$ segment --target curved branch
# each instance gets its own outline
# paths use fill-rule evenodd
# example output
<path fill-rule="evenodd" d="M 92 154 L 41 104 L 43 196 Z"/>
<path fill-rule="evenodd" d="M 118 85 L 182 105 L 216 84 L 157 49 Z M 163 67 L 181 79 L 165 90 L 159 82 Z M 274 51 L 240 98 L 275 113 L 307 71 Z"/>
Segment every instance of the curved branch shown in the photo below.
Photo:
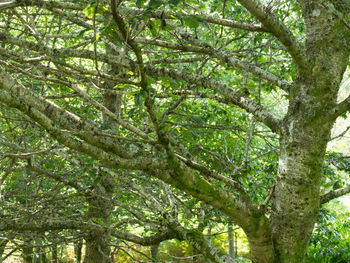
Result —
<path fill-rule="evenodd" d="M 83 49 L 67 48 L 50 48 L 44 45 L 37 43 L 33 41 L 28 41 L 21 39 L 16 38 L 6 33 L 0 32 L 0 40 L 3 42 L 14 45 L 40 53 L 41 55 L 44 54 L 51 57 L 58 57 L 60 58 L 67 57 L 86 58 L 84 59 L 94 60 L 95 55 L 93 51 Z M 114 65 L 126 68 L 129 68 L 133 65 L 127 64 L 122 64 L 120 57 L 97 53 L 97 57 L 99 61 L 102 61 Z"/>
<path fill-rule="evenodd" d="M 160 40 L 137 37 L 135 40 L 140 43 L 154 45 L 167 48 L 172 49 L 191 52 L 203 54 L 208 55 L 209 57 L 218 59 L 222 61 L 235 68 L 238 68 L 244 71 L 249 72 L 261 78 L 270 82 L 288 92 L 292 85 L 288 82 L 279 78 L 271 73 L 260 68 L 254 65 L 240 60 L 233 57 L 232 58 L 232 54 L 227 54 L 223 52 L 213 48 L 209 46 L 204 46 L 206 47 L 192 45 L 190 46 L 176 43 L 172 43 Z"/>
<path fill-rule="evenodd" d="M 91 231 L 91 229 L 104 230 L 108 227 L 101 226 L 97 224 L 84 222 L 62 220 L 60 219 L 56 221 L 51 220 L 40 222 L 26 222 L 22 223 L 18 222 L 7 222 L 3 220 L 0 224 L 0 231 L 9 231 L 9 230 L 21 232 L 24 231 L 39 232 L 43 232 L 53 230 L 78 229 L 87 231 Z M 153 235 L 144 237 L 134 234 L 117 230 L 116 229 L 108 228 L 112 235 L 118 238 L 138 244 L 145 246 L 149 246 L 163 241 L 172 239 L 177 237 L 176 233 L 171 230 L 164 231 Z"/>
<path fill-rule="evenodd" d="M 4 10 L 12 8 L 19 6 L 19 4 L 15 1 L 7 1 L 9 2 L 4 2 L 0 3 L 0 10 Z"/>
<path fill-rule="evenodd" d="M 19 6 L 32 6 L 57 8 L 61 9 L 72 10 L 83 10 L 84 8 L 84 6 L 80 6 L 82 5 L 72 3 L 72 1 L 65 1 L 67 2 L 62 1 L 44 0 L 34 0 L 36 1 L 30 0 L 16 0 L 12 1 L 14 5 Z"/>
<path fill-rule="evenodd" d="M 209 15 L 202 14 L 198 16 L 204 21 L 208 23 L 219 25 L 227 27 L 240 29 L 248 31 L 257 32 L 268 32 L 263 26 L 255 24 L 251 24 L 234 21 L 233 20 L 214 17 Z M 170 19 L 168 20 L 178 19 L 193 18 L 195 15 L 176 13 L 160 11 L 151 11 L 150 13 L 148 10 L 146 15 L 145 10 L 133 8 L 129 8 L 123 7 L 121 9 L 121 13 L 129 15 L 145 15 L 148 17 L 160 19 Z"/>
<path fill-rule="evenodd" d="M 185 158 L 177 154 L 176 153 L 176 157 L 190 167 L 202 173 L 203 175 L 211 177 L 217 180 L 225 183 L 226 185 L 231 187 L 236 190 L 245 198 L 249 198 L 249 197 L 240 183 L 232 179 L 215 172 L 200 164 L 191 160 Z"/>
<path fill-rule="evenodd" d="M 173 169 L 170 171 L 162 170 L 154 170 L 148 169 L 144 171 L 148 173 L 152 176 L 156 177 L 165 182 L 177 188 L 198 199 L 203 201 L 226 214 L 237 224 L 242 227 L 250 242 L 258 243 L 271 245 L 271 231 L 269 226 L 268 219 L 256 206 L 251 203 L 249 199 L 245 198 L 241 194 L 234 195 L 213 184 L 210 183 L 188 168 L 183 165 L 177 160 L 169 160 L 169 166 Z"/>
<path fill-rule="evenodd" d="M 94 145 L 102 148 L 112 152 L 127 158 L 132 158 L 132 156 L 125 153 L 125 148 L 111 138 L 103 137 L 94 135 L 100 133 L 100 129 L 92 123 L 77 116 L 72 113 L 65 110 L 54 103 L 45 99 L 31 91 L 27 89 L 16 81 L 4 71 L 0 69 L 0 89 L 7 91 L 12 96 L 16 98 L 22 98 L 30 106 L 43 113 L 56 124 L 66 129 L 78 131 L 81 138 Z M 120 118 L 114 117 L 114 120 L 127 129 L 142 137 L 149 139 L 149 136 L 142 131 L 130 124 Z M 85 99 L 91 100 L 85 92 L 79 89 L 80 95 L 84 95 Z M 100 109 L 108 111 L 111 116 L 113 116 L 113 114 L 99 104 L 94 106 L 101 106 Z"/>
<path fill-rule="evenodd" d="M 235 263 L 236 261 L 231 257 L 230 257 L 225 253 L 220 250 L 211 243 L 202 233 L 197 230 L 190 230 L 186 229 L 177 223 L 171 223 L 170 226 L 177 234 L 180 240 L 185 240 L 192 245 L 192 246 L 200 251 L 206 259 L 210 259 L 217 263 Z"/>
<path fill-rule="evenodd" d="M 264 7 L 262 3 L 258 0 L 238 0 L 247 10 L 263 24 L 265 28 L 269 31 L 277 38 L 278 38 L 285 47 L 296 63 L 300 68 L 306 68 L 307 64 L 307 60 L 306 55 L 303 49 L 299 44 L 294 36 L 288 28 L 273 14 L 271 12 L 268 7 Z"/>
<path fill-rule="evenodd" d="M 136 169 L 166 169 L 167 165 L 159 159 L 143 157 L 130 159 L 121 158 L 115 155 L 109 153 L 95 146 L 91 145 L 84 141 L 79 140 L 75 138 L 68 132 L 61 129 L 51 120 L 41 112 L 36 109 L 36 108 L 29 105 L 22 99 L 12 96 L 5 91 L 0 90 L 0 101 L 9 106 L 18 109 L 42 126 L 49 134 L 59 142 L 73 150 L 89 155 L 99 160 L 106 165 L 110 167 L 135 170 Z M 127 149 L 123 150 L 127 153 Z"/>
<path fill-rule="evenodd" d="M 224 83 L 198 75 L 180 71 L 176 70 L 170 70 L 163 68 L 159 68 L 148 66 L 146 69 L 150 75 L 159 76 L 165 76 L 173 78 L 178 80 L 182 80 L 194 85 L 201 86 L 216 91 L 225 97 L 227 103 L 236 105 L 247 111 L 252 114 L 260 121 L 270 128 L 273 132 L 278 133 L 280 132 L 281 120 L 274 115 L 268 110 L 261 105 L 256 102 L 252 100 L 247 96 L 234 90 L 233 88 L 228 87 Z"/>
<path fill-rule="evenodd" d="M 163 231 L 160 233 L 155 234 L 151 236 L 141 236 L 133 234 L 128 232 L 124 232 L 114 229 L 111 232 L 112 235 L 120 239 L 126 240 L 143 246 L 149 246 L 157 244 L 163 241 L 172 239 L 177 238 L 177 234 L 173 231 L 168 229 L 167 231 Z"/>

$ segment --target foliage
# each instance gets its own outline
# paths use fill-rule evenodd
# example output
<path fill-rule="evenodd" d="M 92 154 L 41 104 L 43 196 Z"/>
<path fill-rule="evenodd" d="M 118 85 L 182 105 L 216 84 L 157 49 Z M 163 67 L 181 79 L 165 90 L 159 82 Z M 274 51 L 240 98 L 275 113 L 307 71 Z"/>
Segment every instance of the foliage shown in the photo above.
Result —
<path fill-rule="evenodd" d="M 299 220 L 308 221 L 311 230 L 319 207 L 319 181 L 323 194 L 337 195 L 348 186 L 349 160 L 347 155 L 331 150 L 324 157 L 329 133 L 335 119 L 349 112 L 347 104 L 337 104 L 336 99 L 341 78 L 348 62 L 348 31 L 346 6 L 332 6 L 308 0 L 321 9 L 306 10 L 314 6 L 300 1 L 261 1 L 131 0 L 119 1 L 93 0 L 7 1 L 0 4 L 0 224 L 1 244 L 18 255 L 26 251 L 37 256 L 43 248 L 50 248 L 52 253 L 68 244 L 80 246 L 85 238 L 86 255 L 91 251 L 101 257 L 96 262 L 108 262 L 104 256 L 113 254 L 118 262 L 153 261 L 149 247 L 160 245 L 159 261 L 200 259 L 199 254 L 207 260 L 226 261 L 228 250 L 226 228 L 230 221 L 238 225 L 240 255 L 247 257 L 248 237 L 251 246 L 264 246 L 254 250 L 269 255 L 282 255 L 273 242 L 284 241 L 273 236 L 276 225 L 283 228 L 291 222 L 304 235 L 303 227 Z M 323 211 L 309 249 L 309 259 L 345 260 L 348 223 L 344 214 Z M 324 26 L 317 18 L 319 10 L 330 21 Z M 284 195 L 296 195 L 287 202 Z M 257 261 L 265 257 L 251 254 Z M 295 235 L 287 229 L 285 234 Z M 324 174 L 321 178 L 322 162 Z"/>
<path fill-rule="evenodd" d="M 306 262 L 342 263 L 350 261 L 350 236 L 349 232 L 350 220 L 349 222 L 350 214 L 350 210 L 338 201 L 334 201 L 322 209 L 319 216 L 318 221 L 313 233 L 307 255 Z"/>

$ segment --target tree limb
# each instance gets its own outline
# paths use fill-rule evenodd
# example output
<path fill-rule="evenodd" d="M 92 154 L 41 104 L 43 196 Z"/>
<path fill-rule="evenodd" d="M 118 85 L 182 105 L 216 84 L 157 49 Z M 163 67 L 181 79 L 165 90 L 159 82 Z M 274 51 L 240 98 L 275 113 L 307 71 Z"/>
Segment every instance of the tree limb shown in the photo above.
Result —
<path fill-rule="evenodd" d="M 260 1 L 256 0 L 238 0 L 245 8 L 263 24 L 265 28 L 269 31 L 277 38 L 278 38 L 285 47 L 296 63 L 300 68 L 306 68 L 307 64 L 307 60 L 306 55 L 304 51 L 288 28 L 273 14 L 271 12 L 268 7 L 264 7 Z"/>
<path fill-rule="evenodd" d="M 93 223 L 74 221 L 61 220 L 61 218 L 57 220 L 49 220 L 42 222 L 26 222 L 22 223 L 13 221 L 7 222 L 4 219 L 0 224 L 0 231 L 9 231 L 9 230 L 21 232 L 23 231 L 38 232 L 42 232 L 56 230 L 75 229 L 79 229 L 87 231 L 91 231 L 91 229 L 100 230 L 105 231 L 106 228 L 110 231 L 112 235 L 118 238 L 138 244 L 145 246 L 149 246 L 167 240 L 172 239 L 177 237 L 176 233 L 172 230 L 163 231 L 159 233 L 149 236 L 144 237 L 134 234 L 127 232 L 120 231 L 112 228 L 108 228 L 97 224 Z"/>
<path fill-rule="evenodd" d="M 19 98 L 10 96 L 6 91 L 0 90 L 0 101 L 7 105 L 18 109 L 42 126 L 51 136 L 64 145 L 78 152 L 84 153 L 97 159 L 106 165 L 110 167 L 126 169 L 164 169 L 168 166 L 159 159 L 143 157 L 130 159 L 125 159 L 109 153 L 95 146 L 91 145 L 84 141 L 79 140 L 75 138 L 68 132 L 64 131 L 45 115 L 34 107 L 30 106 L 25 102 Z"/>
<path fill-rule="evenodd" d="M 216 91 L 225 97 L 227 103 L 236 105 L 247 111 L 252 114 L 260 121 L 270 128 L 274 133 L 280 133 L 281 121 L 268 110 L 261 105 L 256 102 L 252 100 L 247 96 L 234 90 L 233 88 L 228 87 L 224 83 L 198 75 L 180 71 L 176 70 L 170 70 L 163 68 L 159 68 L 148 66 L 146 69 L 150 75 L 161 76 L 165 76 L 173 78 L 178 80 L 182 80 L 195 85 L 204 87 Z"/>
<path fill-rule="evenodd" d="M 209 46 L 202 46 L 190 45 L 192 46 L 168 42 L 161 40 L 145 38 L 138 37 L 134 39 L 140 43 L 154 45 L 167 48 L 172 49 L 191 52 L 208 55 L 209 57 L 218 59 L 221 61 L 226 63 L 231 66 L 251 73 L 261 78 L 270 82 L 288 92 L 292 85 L 288 82 L 279 78 L 271 73 L 262 69 L 259 67 L 249 63 L 240 60 L 233 57 L 233 55 L 213 48 Z"/>
<path fill-rule="evenodd" d="M 23 99 L 29 106 L 34 108 L 44 114 L 57 125 L 61 126 L 68 130 L 78 131 L 81 138 L 94 145 L 102 148 L 117 154 L 127 158 L 131 158 L 133 157 L 125 152 L 125 147 L 122 147 L 117 141 L 110 138 L 99 136 L 93 136 L 100 132 L 100 128 L 90 122 L 79 117 L 72 113 L 65 110 L 54 103 L 45 99 L 31 91 L 27 89 L 22 85 L 17 82 L 9 75 L 4 71 L 0 69 L 0 89 L 7 91 L 12 97 Z M 122 126 L 132 131 L 142 137 L 145 137 L 149 139 L 149 136 L 137 128 L 129 124 L 125 121 L 117 118 L 115 118 Z M 84 91 L 79 89 L 81 95 L 84 95 L 87 100 L 88 96 Z"/>
<path fill-rule="evenodd" d="M 6 2 L 1 2 L 0 5 L 0 10 L 4 10 L 16 7 L 19 5 L 16 1 L 10 1 Z"/>
<path fill-rule="evenodd" d="M 346 99 L 339 103 L 332 109 L 330 115 L 329 113 L 329 118 L 331 119 L 335 119 L 341 115 L 349 111 L 350 111 L 350 97 L 349 95 Z"/>
<path fill-rule="evenodd" d="M 203 20 L 208 23 L 219 25 L 227 27 L 240 29 L 248 31 L 257 32 L 268 32 L 263 26 L 255 24 L 251 24 L 234 21 L 234 20 L 219 18 L 204 14 L 198 16 Z M 147 17 L 150 17 L 160 19 L 175 19 L 182 18 L 180 19 L 189 18 L 193 18 L 194 15 L 178 13 L 167 12 L 161 11 L 150 11 L 152 12 L 147 11 Z M 145 10 L 132 8 L 121 7 L 121 13 L 128 15 L 140 15 L 145 13 Z"/>
<path fill-rule="evenodd" d="M 350 185 L 347 186 L 336 190 L 333 190 L 321 196 L 321 204 L 327 203 L 328 202 L 336 198 L 340 197 L 349 193 L 350 193 Z"/>

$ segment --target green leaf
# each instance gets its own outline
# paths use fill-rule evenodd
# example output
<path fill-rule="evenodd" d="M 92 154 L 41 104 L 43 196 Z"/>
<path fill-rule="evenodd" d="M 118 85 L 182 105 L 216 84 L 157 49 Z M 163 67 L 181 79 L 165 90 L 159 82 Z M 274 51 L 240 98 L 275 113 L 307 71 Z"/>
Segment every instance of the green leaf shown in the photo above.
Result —
<path fill-rule="evenodd" d="M 97 218 L 96 217 L 89 219 L 94 223 L 98 224 L 102 226 L 106 226 L 106 224 L 101 218 Z"/>
<path fill-rule="evenodd" d="M 95 185 L 99 184 L 101 180 L 101 176 L 99 176 L 95 178 L 93 182 L 93 185 Z"/>
<path fill-rule="evenodd" d="M 143 7 L 144 3 L 145 5 L 146 0 L 137 0 L 136 2 L 136 6 L 139 8 Z"/>
<path fill-rule="evenodd" d="M 180 16 L 176 14 L 174 14 L 170 16 L 173 16 L 171 17 L 178 19 L 181 23 L 182 26 L 184 23 L 184 19 Z"/>
<path fill-rule="evenodd" d="M 91 5 L 90 5 L 83 10 L 83 11 L 86 17 L 90 19 L 92 18 L 94 14 L 95 6 Z"/>
<path fill-rule="evenodd" d="M 175 6 L 175 7 L 179 4 L 181 0 L 170 0 L 167 2 L 171 5 Z"/>
<path fill-rule="evenodd" d="M 160 0 L 150 0 L 149 5 L 148 3 L 148 8 L 151 9 L 156 9 L 162 5 L 164 3 Z"/>
<path fill-rule="evenodd" d="M 162 23 L 158 20 L 154 21 L 150 21 L 149 24 L 149 28 L 153 36 L 157 36 L 158 35 L 161 24 Z"/>
<path fill-rule="evenodd" d="M 203 125 L 205 124 L 205 122 L 201 117 L 197 116 L 190 116 L 191 119 L 198 124 Z"/>
<path fill-rule="evenodd" d="M 142 89 L 139 93 L 135 94 L 134 99 L 135 106 L 141 106 L 142 102 L 147 95 L 147 93 L 143 90 Z"/>
<path fill-rule="evenodd" d="M 336 190 L 342 187 L 343 186 L 341 181 L 337 181 L 333 184 L 333 188 L 332 186 L 333 190 Z"/>
<path fill-rule="evenodd" d="M 197 28 L 201 23 L 207 26 L 208 24 L 204 19 L 198 16 L 189 16 L 191 17 L 187 17 L 183 19 L 184 22 L 186 26 L 190 27 L 191 28 Z"/>
<path fill-rule="evenodd" d="M 187 17 L 183 19 L 186 26 L 190 27 L 191 28 L 197 28 L 200 24 L 200 23 L 196 17 L 192 16 L 191 17 Z"/>
<path fill-rule="evenodd" d="M 110 25 L 104 28 L 104 32 L 113 37 L 119 44 L 123 44 L 123 41 L 121 37 L 116 32 L 117 29 L 118 31 L 118 27 L 114 21 L 112 21 Z"/>
<path fill-rule="evenodd" d="M 134 88 L 134 86 L 129 84 L 119 83 L 121 84 L 118 84 L 113 88 L 118 89 L 129 89 L 130 87 L 130 89 Z"/>

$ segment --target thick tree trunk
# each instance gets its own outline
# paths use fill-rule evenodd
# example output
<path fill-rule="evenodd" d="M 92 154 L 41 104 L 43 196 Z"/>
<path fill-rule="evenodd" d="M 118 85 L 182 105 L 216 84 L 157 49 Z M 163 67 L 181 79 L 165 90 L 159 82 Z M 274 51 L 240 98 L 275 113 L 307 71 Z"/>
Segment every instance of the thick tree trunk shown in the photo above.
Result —
<path fill-rule="evenodd" d="M 344 63 L 341 68 L 335 51 L 331 56 L 324 54 L 318 54 L 317 62 L 328 61 L 314 67 L 312 72 L 302 72 L 295 84 L 295 91 L 290 92 L 290 103 L 287 116 L 285 117 L 280 140 L 280 149 L 279 166 L 272 212 L 270 218 L 275 250 L 275 258 L 276 262 L 298 263 L 303 262 L 310 238 L 320 207 L 320 186 L 324 156 L 331 131 L 335 119 L 329 118 L 332 107 L 336 104 L 337 94 L 345 67 Z"/>
<path fill-rule="evenodd" d="M 320 198 L 319 198 L 323 159 L 331 128 L 331 124 L 325 124 L 325 127 L 321 128 L 317 131 L 313 128 L 307 129 L 299 127 L 297 120 L 293 120 L 291 125 L 290 134 L 281 138 L 280 156 L 279 163 L 278 179 L 275 190 L 275 197 L 271 219 L 273 235 L 276 252 L 276 258 L 277 262 L 302 262 L 306 251 L 311 233 L 319 211 L 320 203 Z"/>
<path fill-rule="evenodd" d="M 109 255 L 110 250 L 109 247 L 109 238 L 108 233 L 96 231 L 91 231 L 85 239 L 86 241 L 86 252 L 84 260 L 84 263 L 111 263 Z"/>
<path fill-rule="evenodd" d="M 324 157 L 334 120 L 327 117 L 329 111 L 336 103 L 337 92 L 343 71 L 339 71 L 335 76 L 331 76 L 325 72 L 304 78 L 299 78 L 294 85 L 298 93 L 291 92 L 288 113 L 285 118 L 280 137 L 280 150 L 278 174 L 276 182 L 273 205 L 270 220 L 275 252 L 275 262 L 299 263 L 303 262 L 310 238 L 320 207 L 320 187 Z M 328 79 L 321 78 L 322 74 Z"/>
<path fill-rule="evenodd" d="M 335 120 L 332 116 L 332 109 L 336 104 L 338 91 L 349 57 L 349 49 L 348 45 L 349 35 L 344 33 L 349 30 L 344 27 L 344 23 L 332 12 L 318 1 L 299 1 L 302 8 L 306 26 L 306 52 L 308 60 L 308 65 L 299 68 L 299 73 L 294 85 L 289 92 L 289 110 L 284 120 L 280 136 L 280 152 L 278 173 L 270 222 L 274 244 L 275 262 L 284 263 L 303 263 L 310 237 L 320 208 L 320 185 L 322 174 L 322 169 L 324 157 L 331 130 Z"/>

